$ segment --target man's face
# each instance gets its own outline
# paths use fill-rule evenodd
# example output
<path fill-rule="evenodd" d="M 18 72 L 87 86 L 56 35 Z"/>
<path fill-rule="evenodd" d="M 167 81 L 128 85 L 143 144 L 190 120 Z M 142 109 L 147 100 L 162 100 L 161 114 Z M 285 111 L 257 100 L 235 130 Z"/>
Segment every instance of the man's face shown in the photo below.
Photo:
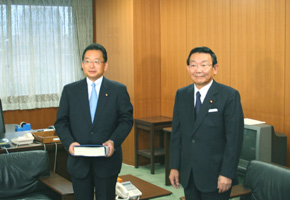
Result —
<path fill-rule="evenodd" d="M 201 88 L 209 83 L 217 73 L 218 69 L 218 65 L 217 64 L 213 66 L 212 65 L 212 59 L 210 55 L 211 54 L 203 53 L 195 53 L 190 56 L 189 64 L 187 67 L 187 69 L 192 80 L 195 84 L 198 89 L 202 89 Z"/>
<path fill-rule="evenodd" d="M 95 81 L 102 76 L 107 69 L 108 67 L 108 62 L 104 63 L 104 59 L 103 56 L 102 51 L 98 50 L 87 50 L 84 56 L 84 59 L 82 63 L 82 68 L 85 74 L 91 81 Z"/>

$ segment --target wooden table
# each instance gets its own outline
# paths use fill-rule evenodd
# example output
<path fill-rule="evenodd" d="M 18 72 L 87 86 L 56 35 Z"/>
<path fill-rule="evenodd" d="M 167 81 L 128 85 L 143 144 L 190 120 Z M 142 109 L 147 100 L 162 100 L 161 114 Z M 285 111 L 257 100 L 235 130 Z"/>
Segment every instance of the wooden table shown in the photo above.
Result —
<path fill-rule="evenodd" d="M 158 156 L 164 156 L 165 154 L 165 150 L 163 147 L 163 128 L 172 126 L 172 118 L 160 116 L 154 116 L 156 117 L 151 117 L 139 118 L 134 120 L 135 126 L 135 168 L 138 168 L 138 155 L 146 157 L 150 159 L 151 167 L 151 174 L 154 174 L 154 158 Z M 144 130 L 149 131 L 150 135 L 150 149 L 145 149 L 139 150 L 138 147 L 138 142 L 139 144 L 138 138 L 139 130 Z M 154 137 L 157 132 L 161 133 L 160 134 L 160 148 L 155 149 L 154 146 L 155 142 L 154 141 Z"/>
<path fill-rule="evenodd" d="M 131 183 L 137 187 L 142 193 L 140 200 L 145 200 L 158 197 L 165 196 L 172 194 L 173 193 L 169 191 L 155 185 L 143 180 L 132 175 L 124 175 L 119 177 L 122 178 L 124 182 L 127 181 L 131 181 Z"/>

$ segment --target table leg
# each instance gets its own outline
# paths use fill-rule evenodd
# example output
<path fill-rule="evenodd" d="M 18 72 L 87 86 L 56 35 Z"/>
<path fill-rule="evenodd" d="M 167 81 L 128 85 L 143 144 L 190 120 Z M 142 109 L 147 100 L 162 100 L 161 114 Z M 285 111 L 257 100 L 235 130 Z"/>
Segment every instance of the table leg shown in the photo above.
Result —
<path fill-rule="evenodd" d="M 169 179 L 169 175 L 170 171 L 169 167 L 169 163 L 170 155 L 169 157 L 170 149 L 170 133 L 165 133 L 165 185 L 171 185 Z"/>
<path fill-rule="evenodd" d="M 154 130 L 155 129 L 151 128 L 150 133 L 150 144 L 151 156 L 150 161 L 151 159 L 151 174 L 154 174 L 154 161 L 155 163 L 154 154 L 155 154 L 154 151 Z"/>
<path fill-rule="evenodd" d="M 135 126 L 135 168 L 138 168 L 138 129 L 136 123 Z"/>

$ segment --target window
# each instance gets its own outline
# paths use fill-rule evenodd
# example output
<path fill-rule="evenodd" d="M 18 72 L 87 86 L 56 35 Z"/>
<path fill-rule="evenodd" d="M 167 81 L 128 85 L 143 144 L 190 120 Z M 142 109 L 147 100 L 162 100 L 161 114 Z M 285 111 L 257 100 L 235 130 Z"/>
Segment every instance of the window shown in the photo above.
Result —
<path fill-rule="evenodd" d="M 0 1 L 0 96 L 5 105 L 5 110 L 24 109 L 29 109 L 47 107 L 57 107 L 62 89 L 65 84 L 76 81 L 81 78 L 82 74 L 80 64 L 81 63 L 78 46 L 77 36 L 77 32 L 74 21 L 73 0 L 46 0 L 40 1 L 26 0 Z"/>

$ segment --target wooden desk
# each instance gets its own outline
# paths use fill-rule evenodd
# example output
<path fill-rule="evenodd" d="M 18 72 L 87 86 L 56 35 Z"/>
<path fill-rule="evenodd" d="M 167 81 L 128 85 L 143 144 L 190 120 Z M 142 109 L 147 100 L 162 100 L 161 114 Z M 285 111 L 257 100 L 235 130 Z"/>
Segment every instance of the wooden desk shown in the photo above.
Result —
<path fill-rule="evenodd" d="M 11 147 L 6 149 L 9 152 L 30 151 L 31 150 L 47 150 L 48 152 L 50 163 L 50 170 L 55 172 L 65 178 L 69 180 L 71 180 L 71 178 L 66 168 L 67 166 L 67 160 L 68 156 L 66 151 L 63 146 L 62 143 L 53 143 L 43 144 L 39 142 L 34 142 L 34 143 L 27 145 L 23 145 L 17 146 L 11 143 Z M 15 125 L 11 124 L 7 125 L 5 125 L 6 129 L 6 132 L 4 136 L 10 140 L 15 137 L 20 136 L 21 136 L 26 132 L 20 133 L 22 132 L 15 132 L 14 129 Z M 0 154 L 5 153 L 6 153 L 6 150 L 0 148 Z"/>
<path fill-rule="evenodd" d="M 156 116 L 154 117 L 149 117 L 136 119 L 134 120 L 135 126 L 135 168 L 138 168 L 138 155 L 146 157 L 150 159 L 151 167 L 151 174 L 154 174 L 154 158 L 158 156 L 163 156 L 165 155 L 165 151 L 163 147 L 163 128 L 172 126 L 172 118 L 160 116 Z M 139 130 L 142 130 L 140 129 L 144 130 L 149 131 L 150 135 L 150 149 L 146 149 L 140 150 L 138 148 L 138 142 L 139 144 L 138 138 Z M 160 134 L 160 148 L 156 149 L 154 147 L 154 137 L 157 132 L 161 133 Z"/>
<path fill-rule="evenodd" d="M 127 181 L 131 181 L 133 185 L 135 185 L 142 193 L 140 200 L 145 200 L 158 197 L 165 196 L 172 194 L 173 193 L 169 191 L 155 185 L 141 179 L 131 175 L 124 175 L 119 177 L 122 178 L 124 182 Z"/>

